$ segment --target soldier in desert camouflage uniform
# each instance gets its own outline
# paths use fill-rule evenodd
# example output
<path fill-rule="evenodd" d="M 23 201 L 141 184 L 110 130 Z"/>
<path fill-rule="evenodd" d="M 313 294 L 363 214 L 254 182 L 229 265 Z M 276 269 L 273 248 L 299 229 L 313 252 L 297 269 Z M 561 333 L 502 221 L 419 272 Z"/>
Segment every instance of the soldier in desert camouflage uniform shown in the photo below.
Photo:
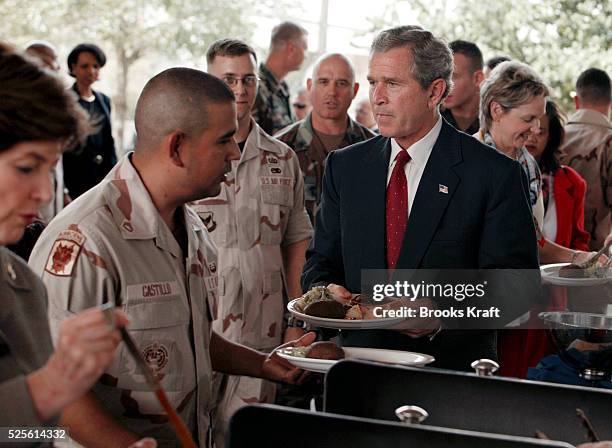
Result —
<path fill-rule="evenodd" d="M 577 94 L 575 100 L 577 111 L 570 117 L 565 129 L 565 140 L 561 148 L 564 158 L 564 163 L 576 170 L 588 182 L 585 202 L 585 228 L 591 235 L 590 250 L 599 250 L 603 245 L 605 239 L 611 230 L 612 214 L 612 124 L 608 118 L 611 102 L 611 83 L 607 73 L 598 69 L 588 69 L 579 76 L 576 87 Z"/>
<path fill-rule="evenodd" d="M 149 81 L 139 99 L 135 118 L 138 137 L 135 152 L 124 157 L 102 183 L 80 197 L 60 214 L 44 232 L 33 252 L 30 262 L 50 291 L 49 314 L 52 331 L 72 313 L 109 302 L 121 307 L 130 319 L 129 331 L 143 356 L 157 376 L 171 402 L 203 447 L 207 438 L 209 413 L 212 406 L 212 370 L 291 381 L 299 373 L 269 356 L 229 342 L 212 331 L 212 322 L 218 309 L 216 249 L 198 215 L 184 203 L 194 199 L 218 194 L 230 161 L 239 157 L 233 137 L 236 127 L 233 94 L 218 80 L 194 69 L 167 69 Z M 156 397 L 127 350 L 123 347 L 91 393 L 65 413 L 63 422 L 77 441 L 86 446 L 127 446 L 142 435 L 155 437 L 161 447 L 180 446 Z"/>
<path fill-rule="evenodd" d="M 265 132 L 272 134 L 295 121 L 290 104 L 290 95 L 289 88 L 284 79 L 289 72 L 299 70 L 303 62 L 307 48 L 307 31 L 297 24 L 290 22 L 283 22 L 275 27 L 272 32 L 270 47 L 270 51 L 265 63 L 261 63 L 259 70 L 259 76 L 261 80 L 255 103 L 252 107 L 252 116 Z"/>
<path fill-rule="evenodd" d="M 313 232 L 304 207 L 302 177 L 296 155 L 290 148 L 266 134 L 249 115 L 255 96 L 257 86 L 255 53 L 250 46 L 238 40 L 222 39 L 212 44 L 207 53 L 209 73 L 219 77 L 232 89 L 236 98 L 239 127 L 235 137 L 242 152 L 240 160 L 234 161 L 218 196 L 197 201 L 192 205 L 203 220 L 219 250 L 218 263 L 219 285 L 219 314 L 213 325 L 213 329 L 229 339 L 259 350 L 269 351 L 282 341 L 284 332 L 283 317 L 287 297 L 294 298 L 301 294 L 299 282 L 306 248 Z M 274 402 L 275 384 L 257 378 L 227 377 L 224 381 L 221 401 L 216 414 L 216 444 L 222 446 L 228 418 L 240 407 L 252 402 Z"/>
<path fill-rule="evenodd" d="M 313 109 L 305 119 L 291 125 L 275 134 L 277 138 L 291 147 L 297 154 L 304 175 L 306 204 L 310 217 L 314 218 L 321 196 L 325 159 L 330 151 L 341 148 L 369 139 L 375 135 L 372 131 L 348 117 L 347 111 L 359 88 L 359 84 L 355 82 L 353 64 L 345 57 L 339 54 L 329 54 L 321 57 L 315 66 L 312 78 L 307 81 Z"/>

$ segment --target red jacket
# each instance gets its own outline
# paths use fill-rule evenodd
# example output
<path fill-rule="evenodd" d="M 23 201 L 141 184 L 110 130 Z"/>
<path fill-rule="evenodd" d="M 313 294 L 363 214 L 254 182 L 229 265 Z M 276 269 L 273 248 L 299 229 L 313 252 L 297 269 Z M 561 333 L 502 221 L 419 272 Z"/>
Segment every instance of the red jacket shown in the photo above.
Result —
<path fill-rule="evenodd" d="M 575 170 L 567 166 L 562 166 L 555 174 L 553 183 L 554 195 L 557 217 L 557 231 L 555 242 L 560 245 L 574 249 L 588 251 L 588 243 L 591 235 L 584 230 L 584 211 L 586 187 L 586 182 Z M 551 336 L 546 330 L 523 329 L 521 330 L 504 330 L 499 333 L 498 345 L 500 365 L 500 375 L 525 378 L 529 367 L 535 367 L 540 359 L 557 351 Z M 544 293 L 548 298 L 548 302 L 545 306 L 532 309 L 532 318 L 537 318 L 537 313 L 541 311 L 554 311 L 565 310 L 567 303 L 566 289 L 562 287 L 549 286 L 544 288 Z"/>
<path fill-rule="evenodd" d="M 573 169 L 567 166 L 563 166 L 555 172 L 554 181 L 554 195 L 557 214 L 557 234 L 555 240 L 556 243 L 562 246 L 584 251 L 588 251 L 588 243 L 591 235 L 584 230 L 584 211 L 586 188 L 586 183 L 582 177 Z"/>

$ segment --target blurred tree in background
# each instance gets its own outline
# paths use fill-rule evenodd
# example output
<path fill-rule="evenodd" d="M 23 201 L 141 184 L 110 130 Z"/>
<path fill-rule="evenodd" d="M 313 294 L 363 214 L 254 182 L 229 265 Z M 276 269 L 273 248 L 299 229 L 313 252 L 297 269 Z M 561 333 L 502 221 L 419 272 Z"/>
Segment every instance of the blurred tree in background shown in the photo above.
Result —
<path fill-rule="evenodd" d="M 116 85 L 113 98 L 118 148 L 124 148 L 131 143 L 124 141 L 126 121 L 133 115 L 137 92 L 129 87 L 131 71 L 135 64 L 145 56 L 160 55 L 175 61 L 196 61 L 203 63 L 206 49 L 216 39 L 229 36 L 250 40 L 252 33 L 251 18 L 256 14 L 265 12 L 266 8 L 281 12 L 286 2 L 243 0 L 238 4 L 224 3 L 221 8 L 216 0 L 55 0 L 34 0 L 27 2 L 20 0 L 0 0 L 2 23 L 0 39 L 23 47 L 31 39 L 44 39 L 68 51 L 77 44 L 83 42 L 94 42 L 101 46 L 105 52 L 116 60 Z"/>
<path fill-rule="evenodd" d="M 398 0 L 386 7 L 380 15 L 371 19 L 372 25 L 370 30 L 372 34 L 384 28 L 406 23 L 403 13 L 409 8 L 416 14 L 420 24 L 448 41 L 460 39 L 476 42 L 483 52 L 485 59 L 497 55 L 504 55 L 531 65 L 553 89 L 555 98 L 568 110 L 572 109 L 571 93 L 578 75 L 587 68 L 595 66 L 608 71 L 612 68 L 612 2 L 597 0 L 497 0 L 493 2 L 478 0 Z"/>
<path fill-rule="evenodd" d="M 206 48 L 215 39 L 228 36 L 241 38 L 253 43 L 256 27 L 262 23 L 271 24 L 291 16 L 305 25 L 303 11 L 319 10 L 321 2 L 309 0 L 242 0 L 239 5 L 207 0 L 0 0 L 0 39 L 22 47 L 33 39 L 45 39 L 58 46 L 63 64 L 68 51 L 77 43 L 89 41 L 99 44 L 109 56 L 109 65 L 104 69 L 102 82 L 113 98 L 116 134 L 119 148 L 130 148 L 129 133 L 124 131 L 131 119 L 137 96 L 144 82 L 154 74 L 171 65 L 188 65 L 204 69 Z M 346 17 L 329 18 L 333 22 L 343 22 L 349 29 L 356 15 L 369 18 L 369 29 L 356 30 L 354 35 L 359 44 L 353 43 L 354 54 L 346 54 L 356 60 L 363 59 L 372 36 L 382 29 L 399 24 L 418 23 L 450 41 L 459 38 L 476 42 L 482 48 L 485 58 L 502 54 L 532 65 L 553 88 L 555 98 L 568 110 L 572 110 L 570 93 L 580 72 L 593 65 L 609 71 L 612 67 L 612 0 L 499 0 L 492 2 L 478 0 L 380 0 L 374 8 L 347 11 Z M 320 23 L 328 23 L 328 17 L 317 22 L 316 16 L 308 23 L 316 27 Z M 336 44 L 332 39 L 327 45 L 333 52 Z M 265 48 L 260 48 L 260 57 L 264 56 Z M 113 82 L 108 85 L 109 75 Z"/>

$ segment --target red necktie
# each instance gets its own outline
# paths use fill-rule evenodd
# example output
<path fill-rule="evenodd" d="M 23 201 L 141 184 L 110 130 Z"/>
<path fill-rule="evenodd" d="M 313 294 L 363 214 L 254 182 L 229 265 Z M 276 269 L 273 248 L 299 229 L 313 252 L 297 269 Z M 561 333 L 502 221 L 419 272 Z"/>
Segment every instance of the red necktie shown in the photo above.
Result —
<path fill-rule="evenodd" d="M 396 161 L 386 192 L 386 245 L 387 269 L 395 269 L 399 255 L 403 240 L 408 218 L 408 190 L 407 181 L 404 168 L 410 157 L 406 150 L 401 150 L 397 155 L 395 161 Z"/>

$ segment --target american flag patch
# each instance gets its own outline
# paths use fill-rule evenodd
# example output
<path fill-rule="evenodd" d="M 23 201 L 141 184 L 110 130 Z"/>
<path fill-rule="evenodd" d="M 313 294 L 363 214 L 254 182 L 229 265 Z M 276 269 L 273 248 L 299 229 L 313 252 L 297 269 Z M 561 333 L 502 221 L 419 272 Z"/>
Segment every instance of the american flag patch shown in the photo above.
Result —
<path fill-rule="evenodd" d="M 449 194 L 448 193 L 448 187 L 444 185 L 440 184 L 439 185 L 439 193 Z"/>

